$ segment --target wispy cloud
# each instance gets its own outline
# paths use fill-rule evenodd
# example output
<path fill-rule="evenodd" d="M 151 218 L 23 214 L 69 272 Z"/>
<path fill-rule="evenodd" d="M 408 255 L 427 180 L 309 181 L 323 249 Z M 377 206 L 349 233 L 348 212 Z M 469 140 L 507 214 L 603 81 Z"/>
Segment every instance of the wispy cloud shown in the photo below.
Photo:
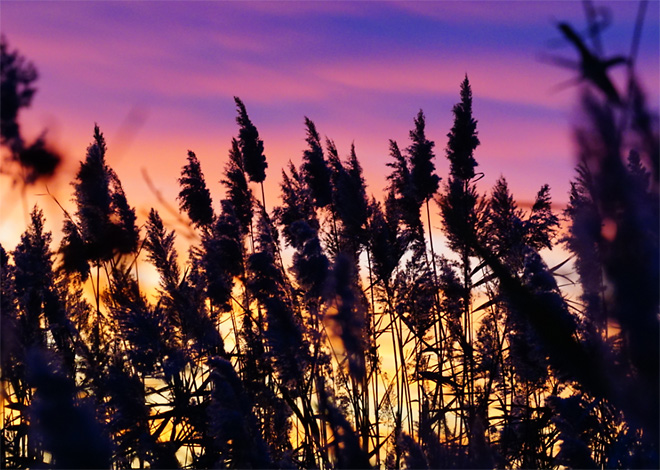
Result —
<path fill-rule="evenodd" d="M 571 146 L 567 123 L 576 89 L 553 92 L 554 87 L 577 74 L 537 60 L 542 52 L 576 58 L 575 50 L 562 44 L 554 22 L 567 19 L 579 29 L 585 25 L 580 2 L 459 2 L 3 2 L 1 24 L 10 44 L 35 63 L 41 75 L 32 109 L 22 119 L 26 131 L 37 134 L 47 122 L 57 121 L 59 143 L 68 157 L 69 177 L 88 144 L 95 120 L 108 135 L 109 149 L 130 196 L 140 198 L 141 179 L 135 168 L 150 166 L 171 193 L 187 149 L 195 150 L 215 183 L 219 179 L 232 135 L 236 132 L 233 95 L 243 98 L 264 139 L 270 166 L 266 190 L 276 191 L 280 168 L 289 159 L 299 161 L 304 144 L 303 115 L 315 120 L 321 133 L 334 139 L 344 154 L 354 139 L 373 193 L 379 194 L 387 168 L 387 139 L 395 138 L 405 147 L 413 117 L 420 108 L 425 109 L 430 136 L 436 140 L 439 172 L 446 172 L 443 150 L 460 81 L 467 72 L 472 84 L 482 144 L 479 150 L 484 172 L 506 175 L 513 189 L 527 184 L 535 167 L 543 168 L 538 177 L 567 181 L 571 176 Z M 658 101 L 659 2 L 650 2 L 637 63 L 652 102 Z M 612 23 L 603 34 L 607 53 L 626 53 L 629 49 L 637 2 L 597 2 L 612 10 Z M 112 141 L 128 115 L 136 106 L 149 111 L 129 147 Z M 68 199 L 63 182 L 62 197 Z"/>

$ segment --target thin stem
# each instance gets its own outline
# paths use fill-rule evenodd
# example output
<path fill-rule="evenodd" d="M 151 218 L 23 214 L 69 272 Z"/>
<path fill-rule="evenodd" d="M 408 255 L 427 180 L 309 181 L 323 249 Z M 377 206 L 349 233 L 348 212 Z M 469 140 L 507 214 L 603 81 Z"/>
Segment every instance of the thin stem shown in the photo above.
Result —
<path fill-rule="evenodd" d="M 265 193 L 264 189 L 263 180 L 260 184 L 262 196 L 262 202 L 264 210 L 264 211 L 266 210 L 266 206 Z"/>
<path fill-rule="evenodd" d="M 374 448 L 379 450 L 380 446 L 379 415 L 379 399 L 378 376 L 378 352 L 376 340 L 376 332 L 375 307 L 374 286 L 372 274 L 372 269 L 370 257 L 370 251 L 367 246 L 367 254 L 368 268 L 370 287 L 371 305 L 372 313 L 371 317 L 372 323 L 372 341 L 375 343 L 374 350 L 375 348 L 372 369 L 372 373 L 374 393 L 374 408 L 375 430 L 375 437 Z M 380 468 L 380 453 L 376 450 L 376 466 Z"/>

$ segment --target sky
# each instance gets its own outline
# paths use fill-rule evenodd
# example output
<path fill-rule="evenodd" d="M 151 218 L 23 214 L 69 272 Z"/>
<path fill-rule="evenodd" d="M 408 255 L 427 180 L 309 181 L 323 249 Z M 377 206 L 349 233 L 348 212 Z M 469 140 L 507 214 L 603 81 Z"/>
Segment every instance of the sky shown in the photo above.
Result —
<path fill-rule="evenodd" d="M 418 110 L 425 112 L 428 138 L 435 141 L 437 175 L 446 180 L 449 166 L 444 151 L 453 119 L 451 108 L 459 99 L 459 85 L 467 73 L 473 90 L 473 107 L 481 143 L 475 154 L 484 177 L 479 183 L 479 192 L 486 193 L 500 176 L 505 176 L 515 197 L 524 205 L 544 183 L 549 184 L 559 210 L 566 201 L 576 159 L 571 136 L 579 88 L 560 86 L 579 73 L 549 63 L 549 55 L 577 60 L 577 52 L 560 36 L 556 23 L 567 20 L 578 32 L 585 32 L 586 22 L 582 1 L 344 2 L 274 2 L 74 1 L 22 2 L 3 0 L 0 6 L 0 29 L 10 45 L 38 67 L 39 78 L 33 104 L 18 117 L 25 135 L 33 139 L 47 128 L 47 140 L 64 155 L 64 165 L 52 180 L 22 189 L 5 164 L 0 179 L 0 243 L 11 251 L 25 227 L 26 211 L 37 202 L 47 215 L 47 228 L 56 234 L 61 230 L 62 214 L 48 190 L 65 208 L 73 209 L 71 183 L 91 141 L 95 122 L 99 125 L 108 145 L 107 161 L 121 179 L 130 204 L 136 207 L 141 222 L 152 206 L 160 210 L 167 222 L 168 216 L 156 193 L 176 207 L 177 179 L 189 149 L 198 155 L 217 209 L 224 192 L 220 184 L 232 137 L 238 134 L 233 96 L 241 97 L 263 140 L 268 166 L 265 186 L 269 210 L 277 203 L 281 170 L 290 160 L 299 165 L 305 145 L 304 116 L 313 120 L 322 136 L 335 140 L 341 156 L 347 156 L 353 142 L 365 173 L 369 193 L 381 199 L 388 172 L 388 139 L 396 139 L 402 149 L 409 145 L 408 134 Z M 660 3 L 652 0 L 648 6 L 636 65 L 651 104 L 657 110 L 659 99 Z M 605 57 L 630 52 L 638 3 L 633 1 L 593 3 L 609 22 L 602 34 Z M 621 88 L 623 71 L 613 73 Z M 143 174 L 147 174 L 156 191 L 149 189 Z"/>

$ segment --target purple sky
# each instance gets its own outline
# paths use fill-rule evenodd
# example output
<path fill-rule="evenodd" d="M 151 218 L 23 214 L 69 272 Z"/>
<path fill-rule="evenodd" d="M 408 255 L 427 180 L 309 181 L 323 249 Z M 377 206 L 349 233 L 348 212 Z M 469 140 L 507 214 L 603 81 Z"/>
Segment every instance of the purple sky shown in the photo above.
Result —
<path fill-rule="evenodd" d="M 72 180 L 90 142 L 95 121 L 100 125 L 108 144 L 108 161 L 122 180 L 130 203 L 137 206 L 141 221 L 150 207 L 160 208 L 155 196 L 147 190 L 140 170 L 145 169 L 165 198 L 175 205 L 176 181 L 189 149 L 197 152 L 216 203 L 224 194 L 219 182 L 233 135 L 237 134 L 233 96 L 241 97 L 264 142 L 269 166 L 266 182 L 270 208 L 276 204 L 281 169 L 290 158 L 298 165 L 305 145 L 304 116 L 314 120 L 321 134 L 335 140 L 341 154 L 346 156 L 354 140 L 371 192 L 379 198 L 386 183 L 389 138 L 396 139 L 402 149 L 408 145 L 408 133 L 419 108 L 426 113 L 428 137 L 436 141 L 436 168 L 444 180 L 449 169 L 443 152 L 452 122 L 451 108 L 459 98 L 459 84 L 467 72 L 471 82 L 480 141 L 476 157 L 485 176 L 479 190 L 486 193 L 501 174 L 506 177 L 517 200 L 529 200 L 543 183 L 551 184 L 554 201 L 565 203 L 574 162 L 570 129 L 578 88 L 553 89 L 578 74 L 540 60 L 545 54 L 577 59 L 576 51 L 561 39 L 555 23 L 568 20 L 579 32 L 587 25 L 581 1 L 452 2 L 76 2 L 18 2 L 3 0 L 0 9 L 0 26 L 9 43 L 35 64 L 40 73 L 32 108 L 20 115 L 25 134 L 34 137 L 47 127 L 50 139 L 66 157 L 64 169 L 48 186 L 63 204 L 69 204 Z M 651 103 L 656 107 L 659 99 L 660 3 L 651 0 L 646 15 L 637 65 Z M 611 23 L 602 35 L 605 55 L 629 54 L 638 2 L 595 2 L 611 12 Z M 4 174 L 0 178 L 0 242 L 12 249 L 24 227 L 25 216 L 20 191 Z M 44 185 L 27 188 L 27 207 L 38 201 L 49 217 L 48 229 L 58 232 L 61 226 L 54 202 L 42 196 Z"/>

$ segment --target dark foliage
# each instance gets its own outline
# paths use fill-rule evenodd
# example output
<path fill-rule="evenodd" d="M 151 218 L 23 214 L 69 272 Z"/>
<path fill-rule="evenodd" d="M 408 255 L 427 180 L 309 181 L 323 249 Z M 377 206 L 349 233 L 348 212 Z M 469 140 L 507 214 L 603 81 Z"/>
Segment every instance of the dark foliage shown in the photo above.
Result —
<path fill-rule="evenodd" d="M 280 226 L 286 243 L 296 249 L 292 261 L 292 270 L 308 301 L 317 300 L 323 295 L 324 284 L 328 275 L 329 261 L 321 245 L 318 232 L 320 227 L 308 189 L 305 185 L 300 174 L 293 164 L 289 162 L 289 175 L 283 170 L 281 188 L 283 205 L 275 209 L 275 216 Z"/>
<path fill-rule="evenodd" d="M 442 294 L 441 306 L 441 310 L 447 316 L 446 320 L 450 331 L 455 337 L 460 338 L 463 336 L 463 328 L 460 321 L 461 316 L 466 307 L 464 302 L 466 298 L 464 285 L 461 282 L 454 264 L 443 258 L 439 264 L 438 286 Z"/>
<path fill-rule="evenodd" d="M 496 183 L 489 201 L 488 215 L 486 219 L 484 241 L 495 254 L 500 257 L 506 257 L 505 261 L 507 265 L 517 267 L 514 269 L 521 269 L 523 262 L 523 253 L 526 228 L 523 219 L 522 211 L 518 209 L 513 197 L 509 192 L 506 180 L 502 176 Z"/>
<path fill-rule="evenodd" d="M 78 228 L 74 222 L 67 218 L 64 223 L 62 230 L 63 236 L 59 251 L 62 256 L 61 268 L 67 273 L 72 274 L 78 274 L 82 282 L 86 281 L 90 273 L 90 266 L 85 253 L 85 245 Z"/>
<path fill-rule="evenodd" d="M 45 139 L 45 132 L 32 143 L 21 148 L 17 155 L 18 162 L 25 172 L 23 178 L 25 184 L 32 184 L 42 178 L 48 178 L 54 175 L 61 162 L 62 158 L 58 152 L 49 146 Z"/>
<path fill-rule="evenodd" d="M 111 259 L 114 255 L 131 253 L 136 250 L 139 236 L 135 221 L 135 211 L 128 204 L 118 177 L 105 161 L 106 145 L 105 140 L 98 126 L 94 127 L 94 142 L 88 147 L 85 161 L 81 163 L 73 185 L 76 205 L 77 231 L 70 227 L 66 231 L 68 236 L 63 240 L 62 253 L 75 259 L 65 259 L 64 265 L 76 268 L 82 275 L 80 254 L 66 244 L 71 243 L 78 244 L 82 239 L 84 250 L 84 257 L 97 264 Z M 73 222 L 70 218 L 64 223 L 68 225 Z M 80 237 L 73 232 L 79 233 Z"/>
<path fill-rule="evenodd" d="M 461 84 L 461 88 L 460 92 L 461 102 L 456 104 L 453 109 L 454 119 L 453 127 L 448 135 L 449 139 L 447 146 L 447 157 L 451 163 L 450 172 L 452 177 L 465 181 L 472 179 L 475 175 L 474 168 L 478 165 L 472 153 L 480 143 L 477 134 L 476 128 L 477 122 L 472 115 L 472 94 L 470 84 L 467 75 Z"/>
<path fill-rule="evenodd" d="M 426 138 L 425 127 L 425 118 L 421 109 L 414 121 L 415 128 L 409 132 L 412 143 L 408 148 L 410 168 L 410 178 L 413 186 L 414 196 L 418 204 L 419 204 L 433 197 L 438 190 L 440 178 L 434 172 L 436 167 L 432 161 L 434 157 L 433 148 L 436 144 Z"/>
<path fill-rule="evenodd" d="M 143 399 L 144 395 L 144 385 L 138 375 L 133 375 L 120 364 L 112 364 L 103 380 L 103 387 L 107 392 L 107 400 L 104 411 L 108 417 L 108 429 L 115 438 L 113 460 L 126 467 L 130 466 L 132 459 L 136 456 L 146 460 L 151 460 L 148 449 L 155 444 L 149 430 L 149 408 Z"/>
<path fill-rule="evenodd" d="M 243 271 L 243 261 L 244 251 L 242 226 L 235 214 L 231 200 L 221 200 L 222 212 L 213 225 L 212 231 L 204 236 L 202 242 L 204 250 L 200 261 L 205 279 L 207 295 L 219 309 L 226 311 L 231 310 L 231 296 L 234 283 L 234 277 L 241 275 Z"/>
<path fill-rule="evenodd" d="M 266 176 L 265 171 L 268 165 L 264 153 L 263 141 L 259 137 L 257 129 L 249 118 L 244 104 L 238 97 L 234 97 L 238 112 L 236 120 L 240 128 L 238 141 L 243 160 L 243 168 L 249 176 L 250 180 L 259 183 L 263 182 Z"/>
<path fill-rule="evenodd" d="M 20 243 L 13 252 L 13 256 L 15 265 L 14 276 L 17 297 L 21 308 L 26 314 L 26 319 L 33 318 L 35 322 L 43 308 L 47 290 L 53 288 L 52 262 L 51 258 L 50 245 L 52 237 L 50 232 L 45 232 L 43 212 L 35 206 L 31 214 L 31 224 L 27 231 L 22 234 Z M 33 325 L 35 332 L 39 329 L 38 323 Z"/>
<path fill-rule="evenodd" d="M 327 206 L 332 200 L 331 172 L 324 157 L 320 136 L 317 131 L 314 122 L 305 116 L 305 124 L 307 131 L 307 141 L 309 148 L 303 152 L 302 172 L 304 180 L 311 193 L 315 206 L 321 208 Z"/>
<path fill-rule="evenodd" d="M 283 169 L 282 176 L 281 191 L 282 205 L 274 210 L 276 218 L 282 227 L 284 238 L 287 244 L 296 248 L 300 248 L 302 244 L 307 237 L 306 234 L 301 237 L 297 234 L 298 230 L 293 230 L 293 224 L 299 221 L 303 221 L 312 229 L 317 231 L 319 228 L 319 223 L 315 212 L 313 203 L 308 189 L 305 185 L 301 175 L 293 164 L 289 161 L 289 175 Z"/>
<path fill-rule="evenodd" d="M 479 235 L 492 252 L 503 259 L 507 265 L 516 270 L 522 269 L 525 247 L 537 250 L 544 248 L 550 248 L 559 223 L 557 216 L 551 211 L 551 203 L 548 186 L 544 185 L 539 191 L 529 214 L 525 214 L 517 206 L 509 191 L 507 181 L 502 177 L 496 183 L 487 207 L 487 214 Z"/>
<path fill-rule="evenodd" d="M 210 422 L 210 430 L 219 450 L 219 457 L 215 465 L 231 468 L 271 468 L 272 464 L 268 457 L 268 452 L 262 437 L 258 431 L 254 416 L 251 411 L 252 405 L 249 398 L 242 387 L 241 382 L 230 362 L 220 358 L 213 357 L 209 361 L 212 368 L 211 377 L 214 386 L 208 411 Z"/>
<path fill-rule="evenodd" d="M 31 430 L 35 441 L 52 454 L 54 467 L 67 469 L 108 468 L 111 456 L 110 447 L 104 431 L 99 423 L 91 406 L 78 398 L 72 378 L 57 370 L 57 366 L 49 362 L 48 355 L 35 349 L 28 358 L 29 372 L 29 382 L 36 390 L 29 412 L 32 423 Z"/>
<path fill-rule="evenodd" d="M 174 230 L 168 233 L 164 226 L 161 218 L 156 210 L 151 209 L 146 226 L 146 230 L 147 234 L 145 242 L 145 248 L 147 249 L 149 261 L 156 267 L 160 275 L 161 287 L 166 291 L 171 291 L 175 289 L 179 282 L 180 272 L 178 264 L 178 256 L 174 245 L 175 237 Z"/>
<path fill-rule="evenodd" d="M 328 424 L 333 436 L 332 444 L 336 461 L 336 468 L 341 469 L 366 469 L 371 468 L 368 457 L 361 448 L 357 437 L 350 424 L 340 410 L 331 402 L 323 380 L 319 378 L 320 401 L 319 406 L 321 414 L 324 420 Z"/>
<path fill-rule="evenodd" d="M 392 213 L 405 225 L 406 229 L 404 233 L 408 243 L 415 241 L 422 244 L 423 238 L 423 228 L 420 213 L 421 202 L 417 198 L 410 171 L 409 163 L 399 150 L 398 144 L 394 141 L 390 139 L 390 157 L 395 160 L 386 164 L 394 170 L 387 177 L 390 182 L 388 188 L 388 207 L 392 209 Z"/>
<path fill-rule="evenodd" d="M 580 161 L 589 172 L 592 185 L 581 190 L 595 204 L 602 223 L 600 233 L 596 235 L 604 276 L 613 289 L 608 304 L 608 317 L 615 319 L 622 326 L 624 351 L 634 371 L 629 381 L 645 389 L 650 402 L 644 407 L 646 411 L 638 416 L 638 424 L 657 437 L 659 374 L 660 341 L 656 333 L 658 322 L 657 314 L 659 297 L 658 226 L 658 196 L 657 175 L 653 176 L 654 184 L 650 186 L 644 185 L 646 171 L 641 168 L 636 155 L 629 156 L 627 166 L 614 109 L 587 93 L 583 101 L 586 120 L 584 126 L 578 130 L 576 138 L 581 151 Z M 629 417 L 641 412 L 635 405 L 628 408 Z M 584 216 L 577 216 L 575 226 L 579 227 Z M 653 140 L 658 141 L 657 132 Z M 644 149 L 656 147 L 652 144 Z"/>
<path fill-rule="evenodd" d="M 181 187 L 178 197 L 180 206 L 180 210 L 188 215 L 194 226 L 201 227 L 209 226 L 213 222 L 214 216 L 210 193 L 206 185 L 200 164 L 194 152 L 188 150 L 188 162 L 182 169 L 181 176 L 178 180 Z"/>
<path fill-rule="evenodd" d="M 266 313 L 265 338 L 274 363 L 274 367 L 283 383 L 292 390 L 296 390 L 302 380 L 302 375 L 308 361 L 306 346 L 303 341 L 301 327 L 288 300 L 288 295 L 285 280 L 281 271 L 276 264 L 275 257 L 276 244 L 273 236 L 274 228 L 266 213 L 262 212 L 259 222 L 258 233 L 258 247 L 256 252 L 249 256 L 247 265 L 250 275 L 248 283 L 248 288 L 263 307 Z"/>
<path fill-rule="evenodd" d="M 3 341 L 0 345 L 0 363 L 4 372 L 8 371 L 12 366 L 12 356 L 17 352 L 19 347 L 18 340 L 17 321 L 18 307 L 14 283 L 14 267 L 9 264 L 9 256 L 0 244 L 0 327 L 3 332 Z"/>
<path fill-rule="evenodd" d="M 428 269 L 426 261 L 415 257 L 406 263 L 406 269 L 399 272 L 394 283 L 396 294 L 396 311 L 398 315 L 414 335 L 422 338 L 431 326 L 433 319 L 433 312 L 436 300 L 436 285 L 432 270 Z"/>
<path fill-rule="evenodd" d="M 109 187 L 109 179 L 104 161 L 105 143 L 97 127 L 95 127 L 95 143 L 89 146 L 86 161 L 81 166 L 74 184 L 75 190 L 75 198 L 78 209 L 76 216 L 80 222 L 81 236 L 84 242 L 87 258 L 93 260 L 108 260 L 112 255 L 112 241 L 107 237 L 110 221 L 111 207 L 110 209 L 111 198 Z"/>
<path fill-rule="evenodd" d="M 245 234 L 250 230 L 253 216 L 253 197 L 247 181 L 241 153 L 238 141 L 234 137 L 232 140 L 232 147 L 229 153 L 229 160 L 225 169 L 225 178 L 221 181 L 227 187 L 227 199 L 230 200 L 237 218 L 240 223 L 242 233 Z"/>
<path fill-rule="evenodd" d="M 52 177 L 61 162 L 61 156 L 46 143 L 45 132 L 31 144 L 26 144 L 21 134 L 18 116 L 21 109 L 29 107 L 36 92 L 34 84 L 38 77 L 38 73 L 35 67 L 16 51 L 11 52 L 4 34 L 0 39 L 0 144 L 5 145 L 11 152 L 11 159 L 21 165 L 23 184 L 34 184 L 38 179 Z"/>
<path fill-rule="evenodd" d="M 560 451 L 556 458 L 558 463 L 574 467 L 587 468 L 597 468 L 598 464 L 593 459 L 589 441 L 600 425 L 599 420 L 591 411 L 593 411 L 592 405 L 580 394 L 565 398 L 552 397 L 549 402 L 556 414 L 555 420 L 562 440 Z"/>
<path fill-rule="evenodd" d="M 478 213 L 478 198 L 475 185 L 471 181 L 475 175 L 474 168 L 477 164 L 473 156 L 474 151 L 480 142 L 477 137 L 476 122 L 472 116 L 472 94 L 467 75 L 461 85 L 461 102 L 454 106 L 454 124 L 451 131 L 448 135 L 449 139 L 446 150 L 446 155 L 450 162 L 450 177 L 447 182 L 445 193 L 438 199 L 444 223 L 444 228 L 449 240 L 449 245 L 452 250 L 462 255 L 464 264 L 467 264 L 467 257 L 472 254 L 470 247 L 466 240 L 474 239 L 478 227 L 480 223 Z"/>
<path fill-rule="evenodd" d="M 478 207 L 479 203 L 479 198 L 476 190 L 476 186 L 472 184 L 466 184 L 463 180 L 450 178 L 447 184 L 446 191 L 438 200 L 444 224 L 443 227 L 447 236 L 449 245 L 452 250 L 459 253 L 471 255 L 472 251 L 467 241 L 475 238 L 480 222 Z"/>
<path fill-rule="evenodd" d="M 554 239 L 559 227 L 559 220 L 556 214 L 552 213 L 552 206 L 550 194 L 550 187 L 546 184 L 538 191 L 528 219 L 526 222 L 527 230 L 527 243 L 533 248 L 537 249 L 548 248 L 552 248 Z"/>
<path fill-rule="evenodd" d="M 171 354 L 175 348 L 173 328 L 162 303 L 151 307 L 141 295 L 136 282 L 127 273 L 116 270 L 109 291 L 109 301 L 115 305 L 111 313 L 118 326 L 123 340 L 127 342 L 126 347 L 131 366 L 140 373 L 147 374 L 155 372 L 164 362 L 166 357 Z M 117 371 L 120 375 L 124 373 L 125 366 L 119 365 Z"/>
<path fill-rule="evenodd" d="M 398 218 L 396 212 L 396 202 L 391 192 L 388 199 L 389 205 L 386 201 L 386 213 L 384 213 L 378 201 L 372 200 L 369 211 L 370 212 L 369 229 L 369 247 L 373 261 L 373 269 L 378 280 L 387 283 L 391 279 L 392 274 L 399 264 L 401 259 L 405 252 L 406 242 L 398 223 Z"/>
<path fill-rule="evenodd" d="M 363 379 L 365 372 L 365 351 L 366 339 L 364 335 L 365 309 L 362 302 L 363 298 L 355 290 L 357 275 L 355 265 L 350 257 L 340 254 L 336 258 L 333 268 L 327 296 L 330 307 L 326 314 L 333 332 L 341 341 L 348 360 L 348 366 L 350 374 L 357 379 Z"/>
<path fill-rule="evenodd" d="M 115 248 L 118 253 L 123 254 L 128 254 L 133 253 L 137 250 L 139 239 L 139 231 L 136 225 L 136 220 L 135 209 L 130 207 L 128 203 L 120 181 L 115 172 L 110 167 L 108 169 L 111 199 L 111 209 L 113 216 L 109 234 L 114 240 Z"/>
<path fill-rule="evenodd" d="M 295 274 L 300 287 L 304 289 L 305 295 L 309 297 L 318 298 L 323 294 L 324 284 L 327 278 L 329 269 L 329 261 L 327 257 L 324 253 L 316 230 L 311 227 L 303 219 L 292 223 L 291 228 L 297 239 L 301 240 L 299 250 L 293 255 L 293 264 L 292 268 Z"/>
<path fill-rule="evenodd" d="M 345 253 L 353 257 L 357 261 L 361 248 L 366 242 L 366 234 L 365 230 L 368 217 L 368 200 L 366 196 L 366 189 L 361 167 L 357 159 L 354 146 L 351 146 L 351 152 L 348 163 L 344 164 L 340 159 L 334 142 L 327 140 L 328 152 L 328 163 L 331 169 L 332 193 L 332 206 L 333 216 L 342 223 L 335 234 L 336 240 L 336 251 Z"/>
<path fill-rule="evenodd" d="M 569 203 L 564 213 L 571 221 L 569 232 L 562 240 L 566 246 L 576 256 L 575 268 L 580 280 L 582 287 L 581 297 L 585 305 L 585 314 L 599 329 L 603 329 L 606 324 L 605 310 L 603 305 L 604 283 L 600 247 L 601 228 L 602 222 L 598 210 L 589 193 L 590 176 L 587 168 L 581 165 L 576 168 L 577 176 L 576 181 L 572 182 L 569 197 Z"/>
<path fill-rule="evenodd" d="M 35 207 L 31 214 L 31 224 L 13 253 L 14 263 L 13 276 L 15 297 L 22 315 L 17 318 L 23 336 L 20 341 L 25 349 L 45 346 L 49 333 L 67 367 L 72 368 L 73 356 L 69 339 L 66 335 L 68 325 L 63 307 L 56 288 L 53 270 L 52 254 L 50 250 L 51 236 L 50 232 L 45 232 L 43 213 Z"/>
<path fill-rule="evenodd" d="M 32 84 L 38 79 L 37 69 L 16 51 L 10 52 L 8 44 L 4 34 L 0 40 L 1 66 L 1 130 L 2 143 L 19 152 L 23 144 L 20 133 L 20 128 L 18 122 L 18 116 L 20 109 L 29 107 L 36 90 Z"/>
<path fill-rule="evenodd" d="M 185 277 L 175 286 L 164 291 L 161 301 L 165 310 L 165 314 L 169 321 L 177 330 L 177 335 L 183 344 L 192 348 L 196 354 L 210 353 L 220 355 L 224 354 L 223 343 L 222 339 L 207 308 L 204 292 L 204 285 L 201 281 L 200 261 L 191 256 L 189 271 Z"/>
<path fill-rule="evenodd" d="M 601 58 L 597 50 L 593 51 L 589 49 L 586 43 L 576 32 L 572 26 L 565 22 L 559 22 L 558 27 L 567 40 L 574 45 L 580 56 L 580 60 L 579 69 L 581 74 L 580 78 L 591 82 L 607 99 L 610 103 L 618 105 L 621 104 L 621 98 L 613 82 L 608 74 L 608 69 L 615 65 L 627 63 L 627 57 L 619 56 L 608 59 Z M 594 30 L 592 25 L 592 35 Z"/>

